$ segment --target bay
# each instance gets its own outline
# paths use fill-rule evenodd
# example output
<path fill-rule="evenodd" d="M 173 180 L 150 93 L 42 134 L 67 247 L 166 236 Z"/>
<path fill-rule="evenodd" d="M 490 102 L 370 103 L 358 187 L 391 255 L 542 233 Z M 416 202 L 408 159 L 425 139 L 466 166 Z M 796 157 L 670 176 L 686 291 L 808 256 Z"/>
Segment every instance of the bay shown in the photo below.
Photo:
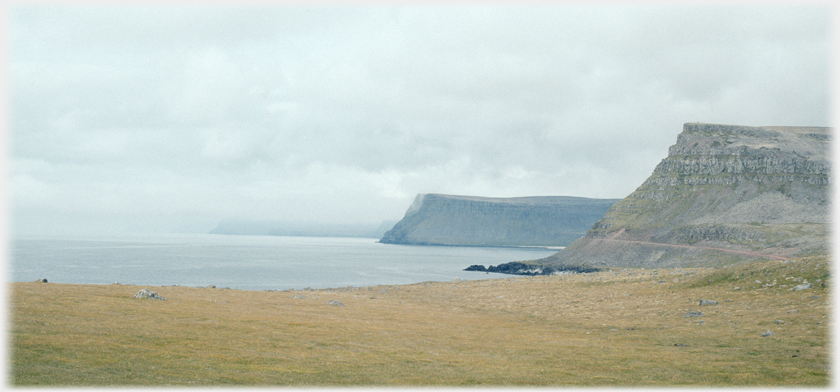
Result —
<path fill-rule="evenodd" d="M 540 248 L 511 248 L 397 245 L 379 243 L 373 238 L 253 236 L 202 234 L 157 234 L 141 236 L 82 238 L 21 238 L 10 241 L 10 280 L 24 282 L 45 278 L 51 283 L 108 284 L 115 283 L 156 286 L 173 285 L 204 287 L 210 285 L 246 290 L 264 290 L 311 289 L 407 284 L 429 281 L 440 281 L 508 278 L 512 275 L 462 271 L 472 264 L 496 265 L 508 262 L 538 259 L 554 254 L 556 250 Z"/>

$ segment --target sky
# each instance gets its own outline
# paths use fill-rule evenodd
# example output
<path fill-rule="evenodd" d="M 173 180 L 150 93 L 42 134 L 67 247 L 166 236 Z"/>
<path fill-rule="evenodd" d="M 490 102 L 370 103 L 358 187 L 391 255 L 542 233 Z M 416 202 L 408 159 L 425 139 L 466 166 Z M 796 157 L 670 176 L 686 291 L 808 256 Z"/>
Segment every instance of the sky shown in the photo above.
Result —
<path fill-rule="evenodd" d="M 687 122 L 749 125 L 830 126 L 831 58 L 831 8 L 824 6 L 679 6 L 534 4 L 528 5 L 336 5 L 326 6 L 205 6 L 23 5 L 6 7 L 6 162 L 10 232 L 21 235 L 159 232 L 206 232 L 225 219 L 370 225 L 400 219 L 418 193 L 435 193 L 495 197 L 546 196 L 622 198 L 633 192 L 651 173 Z"/>

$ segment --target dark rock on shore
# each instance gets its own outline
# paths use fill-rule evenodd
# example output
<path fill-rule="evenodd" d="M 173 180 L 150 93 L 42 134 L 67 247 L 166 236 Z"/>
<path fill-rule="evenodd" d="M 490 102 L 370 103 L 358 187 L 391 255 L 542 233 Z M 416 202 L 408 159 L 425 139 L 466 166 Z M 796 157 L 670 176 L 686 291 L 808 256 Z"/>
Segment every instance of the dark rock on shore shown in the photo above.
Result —
<path fill-rule="evenodd" d="M 485 272 L 488 270 L 482 265 L 472 265 L 463 270 L 466 271 L 470 271 Z"/>
<path fill-rule="evenodd" d="M 568 273 L 584 273 L 597 272 L 599 269 L 586 267 L 553 267 L 527 264 L 519 262 L 511 262 L 485 268 L 483 265 L 473 265 L 463 270 L 465 271 L 488 272 L 532 276 L 539 275 L 550 275 Z"/>

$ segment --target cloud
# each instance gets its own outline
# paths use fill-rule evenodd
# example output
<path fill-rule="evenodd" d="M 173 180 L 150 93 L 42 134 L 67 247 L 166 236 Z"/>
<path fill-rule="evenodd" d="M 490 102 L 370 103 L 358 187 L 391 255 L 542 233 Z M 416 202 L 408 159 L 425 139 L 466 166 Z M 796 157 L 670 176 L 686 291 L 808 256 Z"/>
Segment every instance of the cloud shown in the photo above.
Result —
<path fill-rule="evenodd" d="M 500 197 L 550 195 L 620 198 L 635 190 L 665 155 L 686 121 L 755 125 L 829 125 L 829 9 L 815 6 L 496 6 L 222 6 L 17 6 L 9 12 L 9 113 L 12 211 L 17 227 L 38 221 L 31 231 L 45 230 L 51 215 L 68 217 L 55 225 L 119 217 L 129 226 L 159 228 L 229 218 L 330 222 L 375 222 L 400 218 L 417 193 L 436 192 Z"/>

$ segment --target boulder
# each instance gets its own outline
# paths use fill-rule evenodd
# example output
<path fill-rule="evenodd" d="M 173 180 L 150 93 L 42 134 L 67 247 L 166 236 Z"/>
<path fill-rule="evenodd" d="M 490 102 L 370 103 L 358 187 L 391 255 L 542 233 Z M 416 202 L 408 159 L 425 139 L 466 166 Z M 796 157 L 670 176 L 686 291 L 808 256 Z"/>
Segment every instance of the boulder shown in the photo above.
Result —
<path fill-rule="evenodd" d="M 814 286 L 810 283 L 806 283 L 795 286 L 792 291 L 796 291 L 810 289 Z"/>
<path fill-rule="evenodd" d="M 766 331 L 759 336 L 763 337 L 766 337 L 775 335 L 776 334 L 769 330 L 767 331 Z"/>
<path fill-rule="evenodd" d="M 36 282 L 42 283 L 46 283 L 48 282 L 46 278 L 42 278 L 35 281 Z"/>
<path fill-rule="evenodd" d="M 698 311 L 690 311 L 682 318 L 697 317 L 705 317 L 705 316 L 702 312 Z"/>
<path fill-rule="evenodd" d="M 165 300 L 167 299 L 159 295 L 154 292 L 144 288 L 145 289 L 141 289 L 138 293 L 133 296 L 133 298 L 143 298 L 161 300 Z"/>
<path fill-rule="evenodd" d="M 699 303 L 700 306 L 717 305 L 718 303 L 717 301 L 713 300 L 711 300 L 701 299 Z"/>

